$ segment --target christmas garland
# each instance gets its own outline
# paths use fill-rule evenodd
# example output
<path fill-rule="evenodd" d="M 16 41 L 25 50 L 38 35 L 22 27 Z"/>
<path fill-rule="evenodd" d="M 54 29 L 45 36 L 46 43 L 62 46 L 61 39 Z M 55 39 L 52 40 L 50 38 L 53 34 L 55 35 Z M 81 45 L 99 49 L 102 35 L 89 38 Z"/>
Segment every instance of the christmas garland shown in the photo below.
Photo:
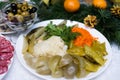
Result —
<path fill-rule="evenodd" d="M 54 19 L 64 19 L 78 21 L 84 23 L 89 26 L 92 27 L 93 27 L 102 33 L 111 43 L 114 42 L 120 46 L 120 6 L 116 1 L 118 0 L 106 0 L 107 2 L 107 8 L 103 9 L 96 7 L 92 5 L 86 4 L 87 3 L 83 4 L 80 4 L 80 6 L 79 10 L 76 11 L 78 12 L 71 12 L 73 13 L 68 12 L 65 10 L 63 4 L 64 6 L 64 0 L 30 0 L 34 3 L 35 3 L 38 8 L 38 17 L 41 21 L 45 20 Z M 0 6 L 2 6 L 3 3 L 0 2 Z M 12 1 L 16 1 L 14 0 L 9 0 Z M 44 1 L 48 1 L 47 3 Z M 119 5 L 116 5 L 117 4 Z"/>

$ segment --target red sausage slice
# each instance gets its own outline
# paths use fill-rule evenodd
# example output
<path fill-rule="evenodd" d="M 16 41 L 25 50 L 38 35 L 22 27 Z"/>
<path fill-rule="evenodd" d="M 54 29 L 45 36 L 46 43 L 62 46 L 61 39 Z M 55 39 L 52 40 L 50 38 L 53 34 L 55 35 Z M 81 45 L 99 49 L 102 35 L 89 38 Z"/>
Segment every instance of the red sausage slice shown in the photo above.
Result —
<path fill-rule="evenodd" d="M 0 54 L 0 60 L 9 60 L 13 57 L 13 53 L 4 53 Z"/>
<path fill-rule="evenodd" d="M 8 67 L 6 66 L 0 66 L 0 74 L 2 74 L 8 71 Z"/>
<path fill-rule="evenodd" d="M 8 66 L 8 65 L 10 62 L 10 60 L 0 60 L 0 66 Z"/>

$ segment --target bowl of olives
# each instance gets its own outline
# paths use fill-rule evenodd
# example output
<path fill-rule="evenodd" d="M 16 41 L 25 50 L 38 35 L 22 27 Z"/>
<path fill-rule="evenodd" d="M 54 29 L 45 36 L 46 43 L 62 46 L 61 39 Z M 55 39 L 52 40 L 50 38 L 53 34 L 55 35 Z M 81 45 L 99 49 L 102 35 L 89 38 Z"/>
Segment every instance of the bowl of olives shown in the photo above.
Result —
<path fill-rule="evenodd" d="M 21 2 L 14 2 L 8 3 L 8 4 L 4 6 L 2 12 L 3 10 L 3 16 L 5 17 L 6 21 L 6 23 L 9 27 L 10 28 L 15 31 L 22 31 L 27 29 L 31 26 L 33 25 L 36 20 L 37 16 L 37 7 L 32 3 L 25 1 Z"/>

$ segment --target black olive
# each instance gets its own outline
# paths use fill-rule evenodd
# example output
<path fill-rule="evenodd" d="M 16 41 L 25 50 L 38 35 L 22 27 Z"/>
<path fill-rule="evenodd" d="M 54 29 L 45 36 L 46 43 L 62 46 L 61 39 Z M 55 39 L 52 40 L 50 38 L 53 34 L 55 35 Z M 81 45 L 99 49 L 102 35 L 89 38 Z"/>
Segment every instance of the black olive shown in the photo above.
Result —
<path fill-rule="evenodd" d="M 17 8 L 17 4 L 15 3 L 11 3 L 11 5 L 10 5 L 12 9 L 13 9 Z"/>
<path fill-rule="evenodd" d="M 32 11 L 31 9 L 30 9 L 27 10 L 31 15 Z"/>
<path fill-rule="evenodd" d="M 12 9 L 12 13 L 14 14 L 17 14 L 17 9 Z"/>
<path fill-rule="evenodd" d="M 31 8 L 30 13 L 34 13 L 38 10 L 37 9 L 36 7 L 32 7 L 32 10 Z"/>
<path fill-rule="evenodd" d="M 6 10 L 5 13 L 7 14 L 11 12 L 10 10 Z"/>

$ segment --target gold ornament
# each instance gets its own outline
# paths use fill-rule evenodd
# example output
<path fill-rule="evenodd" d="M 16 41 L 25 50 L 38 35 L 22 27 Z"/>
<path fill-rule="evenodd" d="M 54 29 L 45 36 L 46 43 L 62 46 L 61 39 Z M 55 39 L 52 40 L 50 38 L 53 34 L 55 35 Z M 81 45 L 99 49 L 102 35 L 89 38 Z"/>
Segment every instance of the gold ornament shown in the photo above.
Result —
<path fill-rule="evenodd" d="M 84 23 L 86 26 L 93 27 L 96 25 L 97 25 L 97 20 L 96 16 L 90 15 L 88 15 L 88 16 L 84 18 Z"/>
<path fill-rule="evenodd" d="M 111 13 L 117 17 L 120 17 L 120 6 L 116 5 L 114 5 L 111 9 Z"/>
<path fill-rule="evenodd" d="M 114 5 L 119 5 L 120 7 L 120 0 L 110 0 L 112 1 Z"/>

